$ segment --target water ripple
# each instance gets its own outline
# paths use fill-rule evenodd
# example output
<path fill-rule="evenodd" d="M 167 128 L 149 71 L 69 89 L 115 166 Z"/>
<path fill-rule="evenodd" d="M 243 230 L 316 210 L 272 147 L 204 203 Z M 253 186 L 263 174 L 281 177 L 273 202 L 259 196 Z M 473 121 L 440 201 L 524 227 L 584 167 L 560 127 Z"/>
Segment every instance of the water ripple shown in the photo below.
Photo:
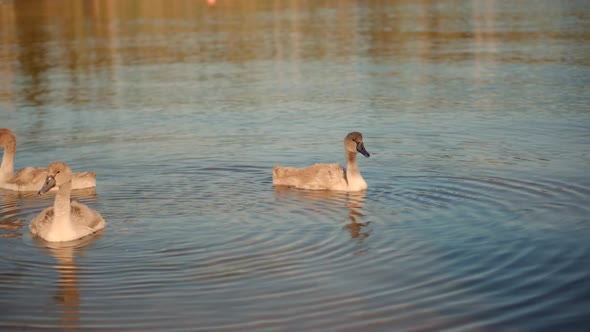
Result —
<path fill-rule="evenodd" d="M 278 188 L 263 190 L 258 186 L 232 181 L 238 172 L 247 172 L 267 185 L 268 169 L 231 165 L 204 168 L 197 172 L 217 172 L 220 176 L 206 186 L 198 185 L 207 197 L 215 196 L 214 201 L 182 198 L 197 187 L 191 181 L 176 185 L 177 198 L 167 202 L 174 215 L 149 204 L 166 191 L 157 183 L 143 182 L 125 187 L 104 198 L 94 192 L 78 196 L 87 204 L 116 209 L 140 201 L 145 210 L 126 217 L 112 213 L 107 237 L 96 236 L 69 247 L 61 248 L 24 236 L 24 228 L 32 213 L 51 203 L 52 197 L 4 193 L 2 232 L 23 238 L 30 248 L 42 248 L 49 255 L 23 258 L 26 247 L 12 253 L 22 257 L 1 274 L 12 293 L 33 286 L 54 289 L 54 298 L 65 308 L 62 314 L 65 326 L 75 326 L 79 313 L 69 310 L 83 301 L 85 310 L 93 313 L 84 317 L 85 325 L 98 329 L 110 329 L 124 323 L 131 330 L 164 327 L 163 320 L 172 315 L 178 318 L 175 329 L 190 330 L 192 316 L 180 309 L 187 305 L 204 310 L 195 316 L 218 328 L 271 330 L 305 321 L 308 328 L 327 330 L 353 330 L 364 327 L 414 327 L 418 318 L 427 329 L 500 328 L 543 314 L 566 320 L 576 314 L 552 314 L 553 309 L 565 303 L 584 305 L 589 289 L 583 283 L 588 276 L 576 267 L 590 257 L 587 247 L 576 241 L 557 244 L 558 233 L 547 233 L 548 223 L 531 221 L 529 214 L 561 215 L 566 210 L 575 208 L 578 215 L 589 212 L 587 206 L 575 203 L 588 198 L 589 188 L 552 180 L 540 181 L 482 177 L 417 176 L 396 178 L 390 185 L 377 185 L 363 193 L 336 193 Z M 568 233 L 583 229 L 587 220 L 563 218 Z M 243 320 L 224 319 L 214 313 L 222 309 L 241 313 Z M 167 232 L 177 237 L 164 239 L 152 230 L 160 223 L 168 223 Z M 225 216 L 233 216 L 219 223 L 202 223 L 201 218 Z M 113 240 L 118 236 L 136 236 L 132 244 Z M 33 319 L 28 326 L 41 328 L 48 323 L 42 319 Z M 10 310 L 12 317 L 4 326 L 9 327 L 23 315 Z M 339 323 L 330 318 L 344 314 L 353 319 Z M 150 312 L 151 319 L 129 319 Z M 240 197 L 238 204 L 231 204 L 231 197 Z M 158 298 L 158 307 L 148 304 Z M 122 315 L 108 315 L 113 309 Z M 232 183 L 223 190 L 213 189 Z M 228 204 L 219 204 L 226 196 Z"/>
<path fill-rule="evenodd" d="M 8 85 L 0 94 L 0 123 L 16 131 L 19 142 L 16 168 L 62 158 L 75 170 L 93 170 L 98 174 L 96 191 L 74 193 L 77 198 L 100 212 L 108 223 L 103 232 L 74 243 L 52 244 L 33 238 L 27 228 L 33 216 L 52 203 L 54 197 L 0 191 L 0 330 L 233 331 L 544 331 L 585 330 L 590 316 L 590 183 L 588 179 L 588 60 L 586 43 L 588 8 L 580 1 L 492 2 L 461 5 L 415 1 L 305 1 L 258 1 L 253 6 L 213 0 L 197 5 L 154 0 L 148 5 L 80 5 L 74 1 L 3 2 L 0 45 L 1 73 Z M 369 190 L 359 193 L 337 193 L 273 188 L 271 171 L 275 163 L 296 166 L 343 161 L 341 141 L 346 131 L 361 130 L 372 158 L 358 161 Z"/>

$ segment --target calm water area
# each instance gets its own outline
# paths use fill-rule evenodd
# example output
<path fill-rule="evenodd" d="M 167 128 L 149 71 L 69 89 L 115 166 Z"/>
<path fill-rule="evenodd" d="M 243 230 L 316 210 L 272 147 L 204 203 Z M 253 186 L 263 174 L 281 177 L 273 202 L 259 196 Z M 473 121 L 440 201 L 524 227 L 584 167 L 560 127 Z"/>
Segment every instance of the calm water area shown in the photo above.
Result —
<path fill-rule="evenodd" d="M 108 224 L 103 232 L 71 244 L 49 244 L 32 237 L 27 228 L 32 218 L 53 203 L 54 194 L 18 193 L 0 189 L 0 331 L 63 330 L 132 331 L 588 331 L 590 323 L 590 7 L 589 1 L 383 1 L 278 1 L 162 1 L 0 0 L 0 128 L 11 128 L 17 136 L 16 170 L 27 166 L 46 167 L 52 161 L 65 161 L 76 171 L 96 171 L 97 189 L 76 191 L 73 196 L 101 213 Z M 274 165 L 302 167 L 318 163 L 345 163 L 342 139 L 351 131 L 361 131 L 371 158 L 358 157 L 359 167 L 369 189 L 358 193 L 308 191 L 272 186 L 271 171 Z"/>

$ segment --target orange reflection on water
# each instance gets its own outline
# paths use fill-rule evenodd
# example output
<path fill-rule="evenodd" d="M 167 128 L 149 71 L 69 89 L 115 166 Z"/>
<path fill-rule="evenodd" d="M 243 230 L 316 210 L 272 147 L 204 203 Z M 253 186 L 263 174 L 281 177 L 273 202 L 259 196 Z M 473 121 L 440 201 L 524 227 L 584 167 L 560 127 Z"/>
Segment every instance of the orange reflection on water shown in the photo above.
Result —
<path fill-rule="evenodd" d="M 507 7 L 501 3 L 490 1 L 462 4 L 452 1 L 389 1 L 377 0 L 362 2 L 332 0 L 328 1 L 290 2 L 275 0 L 243 1 L 173 1 L 157 0 L 135 1 L 57 1 L 42 0 L 38 1 L 0 1 L 0 109 L 13 109 L 22 95 L 29 105 L 40 106 L 57 97 L 52 95 L 56 82 L 68 86 L 64 102 L 75 104 L 108 99 L 121 92 L 109 86 L 121 75 L 121 68 L 127 66 L 209 62 L 243 64 L 253 61 L 289 61 L 298 69 L 298 62 L 318 60 L 353 64 L 364 56 L 372 61 L 400 64 L 411 62 L 445 62 L 472 61 L 479 65 L 501 62 L 546 62 L 575 61 L 588 64 L 588 58 L 561 56 L 569 53 L 567 48 L 546 53 L 545 39 L 562 39 L 581 44 L 590 40 L 590 32 L 570 31 L 560 26 L 547 28 L 547 22 L 558 22 L 574 10 L 559 2 L 544 2 L 542 8 L 529 8 L 525 5 Z M 512 43 L 544 51 L 533 57 L 502 49 L 498 45 Z"/>
<path fill-rule="evenodd" d="M 78 275 L 80 268 L 75 262 L 75 258 L 83 254 L 85 247 L 100 238 L 103 234 L 103 230 L 88 236 L 77 240 L 66 242 L 47 242 L 38 238 L 34 238 L 35 242 L 46 250 L 55 259 L 57 263 L 54 267 L 59 274 L 59 278 L 56 283 L 57 288 L 53 297 L 54 301 L 61 313 L 61 321 L 60 326 L 63 328 L 79 328 L 81 316 L 80 309 L 82 302 L 80 298 L 80 283 Z"/>

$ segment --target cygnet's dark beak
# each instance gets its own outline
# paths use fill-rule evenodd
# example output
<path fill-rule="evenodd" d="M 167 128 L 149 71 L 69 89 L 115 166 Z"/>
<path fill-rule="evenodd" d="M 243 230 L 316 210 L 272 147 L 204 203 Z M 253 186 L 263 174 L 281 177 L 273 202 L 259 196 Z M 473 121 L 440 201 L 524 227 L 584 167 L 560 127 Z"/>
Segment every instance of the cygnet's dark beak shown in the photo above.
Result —
<path fill-rule="evenodd" d="M 42 195 L 44 194 L 51 189 L 56 185 L 56 181 L 53 175 L 48 175 L 44 184 L 42 188 L 38 191 L 38 195 Z"/>
<path fill-rule="evenodd" d="M 364 146 L 364 144 L 362 141 L 357 143 L 357 151 L 366 157 L 370 157 L 370 153 L 367 152 Z"/>

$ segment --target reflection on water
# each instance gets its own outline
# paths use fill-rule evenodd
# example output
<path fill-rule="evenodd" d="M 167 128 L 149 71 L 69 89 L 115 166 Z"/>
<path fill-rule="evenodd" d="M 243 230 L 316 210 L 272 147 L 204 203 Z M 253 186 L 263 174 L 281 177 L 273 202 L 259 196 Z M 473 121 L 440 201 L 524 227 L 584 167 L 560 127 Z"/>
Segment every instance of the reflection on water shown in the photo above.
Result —
<path fill-rule="evenodd" d="M 0 198 L 2 202 L 0 205 L 0 237 L 21 237 L 26 230 L 25 226 L 25 220 L 18 217 L 22 215 L 23 211 L 32 207 L 30 203 L 35 200 L 36 193 L 32 192 L 18 192 L 2 189 L 0 189 Z"/>
<path fill-rule="evenodd" d="M 348 193 L 348 199 L 347 205 L 350 210 L 349 216 L 350 220 L 350 223 L 346 225 L 347 228 L 350 233 L 351 237 L 355 239 L 362 240 L 369 236 L 369 231 L 360 232 L 370 224 L 369 220 L 366 222 L 356 221 L 364 216 L 361 211 L 364 202 L 366 191 L 360 192 Z"/>
<path fill-rule="evenodd" d="M 3 219 L 0 223 L 0 237 L 8 238 L 11 237 L 18 237 L 22 236 L 22 230 L 24 226 L 24 219 Z"/>
<path fill-rule="evenodd" d="M 83 255 L 84 247 L 102 237 L 103 231 L 101 230 L 92 235 L 77 240 L 64 243 L 56 242 L 48 242 L 35 237 L 35 242 L 38 246 L 42 247 L 56 260 L 57 264 L 55 268 L 59 275 L 59 280 L 57 281 L 58 289 L 53 297 L 62 314 L 59 326 L 62 328 L 80 328 L 80 308 L 81 304 L 80 295 L 80 288 L 78 274 L 79 269 L 75 262 L 76 255 Z"/>
<path fill-rule="evenodd" d="M 21 218 L 14 218 L 23 212 L 18 207 L 18 203 L 20 199 L 19 195 L 7 190 L 0 189 L 1 197 L 3 201 L 1 207 L 2 207 L 0 217 L 0 237 L 6 238 L 9 237 L 21 237 L 24 225 L 24 220 Z"/>
<path fill-rule="evenodd" d="M 0 127 L 12 128 L 19 139 L 16 168 L 62 160 L 75 169 L 97 172 L 97 190 L 72 194 L 110 220 L 102 236 L 65 248 L 36 241 L 26 229 L 32 217 L 53 203 L 53 193 L 46 196 L 0 191 L 0 330 L 62 329 L 136 331 L 158 330 L 291 331 L 520 330 L 543 331 L 584 330 L 589 314 L 590 207 L 589 154 L 590 7 L 582 1 L 306 1 L 74 1 L 0 1 Z M 371 160 L 359 166 L 369 187 L 362 193 L 335 193 L 272 187 L 271 169 L 276 163 L 299 167 L 321 162 L 343 162 L 341 139 L 349 131 L 361 131 L 371 144 Z"/>
<path fill-rule="evenodd" d="M 271 1 L 256 1 L 240 3 L 223 2 L 211 7 L 204 0 L 199 3 L 152 1 L 148 4 L 140 2 L 69 1 L 51 2 L 14 1 L 0 5 L 3 31 L 0 35 L 1 75 L 5 83 L 0 87 L 1 107 L 11 109 L 22 106 L 38 107 L 42 105 L 67 103 L 73 105 L 95 103 L 108 107 L 118 107 L 141 101 L 133 98 L 146 82 L 158 78 L 161 84 L 181 84 L 184 79 L 206 81 L 223 74 L 199 66 L 190 71 L 190 77 L 154 77 L 149 69 L 144 72 L 130 71 L 125 68 L 181 63 L 194 64 L 213 63 L 242 65 L 258 61 L 290 61 L 289 72 L 275 72 L 279 81 L 285 74 L 306 75 L 301 61 L 320 61 L 327 59 L 346 64 L 358 63 L 360 57 L 368 57 L 377 63 L 393 61 L 397 64 L 475 61 L 482 76 L 486 66 L 507 63 L 564 63 L 572 65 L 589 65 L 584 46 L 590 39 L 590 33 L 578 26 L 581 3 L 543 1 L 532 6 L 514 6 L 508 3 L 495 1 L 475 3 L 458 7 L 455 2 L 372 1 L 360 3 L 339 1 L 295 3 Z M 134 86 L 108 83 L 127 78 L 141 84 Z M 557 39 L 561 42 L 554 47 L 546 47 L 547 39 Z M 276 89 L 289 88 L 289 81 L 280 81 Z M 424 75 L 418 80 L 433 80 Z M 234 77 L 240 81 L 248 78 Z"/>
<path fill-rule="evenodd" d="M 345 207 L 349 209 L 348 216 L 349 220 L 347 220 L 344 227 L 348 230 L 352 239 L 356 239 L 360 241 L 369 236 L 370 232 L 367 228 L 371 222 L 362 222 L 363 214 L 362 209 L 366 194 L 366 191 L 354 192 L 339 192 L 316 190 L 304 190 L 280 186 L 274 186 L 275 197 L 280 204 L 279 208 L 285 213 L 289 213 L 293 210 L 303 209 L 305 214 L 313 216 L 316 220 L 329 219 L 340 220 L 342 211 Z"/>

